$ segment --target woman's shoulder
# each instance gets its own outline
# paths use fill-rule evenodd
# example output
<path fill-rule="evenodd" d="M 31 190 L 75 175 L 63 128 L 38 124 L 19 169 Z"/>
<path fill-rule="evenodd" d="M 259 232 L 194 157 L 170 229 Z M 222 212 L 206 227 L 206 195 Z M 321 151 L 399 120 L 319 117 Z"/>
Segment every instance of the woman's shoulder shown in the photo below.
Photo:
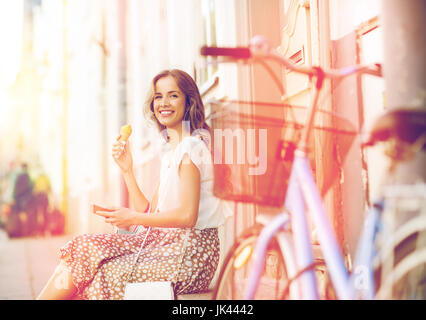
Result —
<path fill-rule="evenodd" d="M 176 162 L 180 163 L 185 154 L 189 154 L 188 155 L 192 161 L 201 171 L 204 164 L 211 164 L 211 159 L 210 150 L 207 143 L 201 136 L 197 135 L 193 135 L 186 137 L 182 140 L 180 144 L 176 149 Z"/>
<path fill-rule="evenodd" d="M 205 136 L 200 134 L 196 134 L 194 135 L 188 136 L 184 138 L 183 139 L 180 145 L 181 148 L 186 150 L 188 149 L 199 148 L 203 147 L 208 148 L 209 146 L 209 142 Z"/>

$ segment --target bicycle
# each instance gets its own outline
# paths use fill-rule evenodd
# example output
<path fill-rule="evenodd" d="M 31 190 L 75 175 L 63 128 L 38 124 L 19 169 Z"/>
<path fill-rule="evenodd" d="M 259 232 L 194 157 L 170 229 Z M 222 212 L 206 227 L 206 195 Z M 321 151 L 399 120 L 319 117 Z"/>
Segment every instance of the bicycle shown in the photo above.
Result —
<path fill-rule="evenodd" d="M 315 182 L 309 165 L 308 146 L 314 127 L 315 115 L 319 112 L 318 105 L 319 95 L 325 79 L 340 79 L 357 73 L 381 76 L 381 65 L 365 66 L 359 65 L 336 70 L 324 70 L 319 67 L 311 67 L 296 65 L 279 54 L 269 49 L 267 43 L 262 38 L 255 38 L 250 47 L 226 48 L 204 46 L 201 50 L 202 56 L 227 57 L 222 62 L 263 62 L 269 60 L 275 61 L 290 70 L 306 75 L 311 79 L 315 79 L 315 94 L 304 125 L 295 127 L 301 130 L 295 143 L 281 143 L 277 150 L 279 160 L 286 163 L 280 172 L 288 172 L 289 176 L 282 179 L 281 198 L 274 204 L 278 206 L 285 198 L 284 209 L 270 221 L 260 221 L 241 235 L 231 248 L 223 264 L 214 293 L 214 299 L 242 299 L 238 294 L 244 293 L 243 299 L 264 298 L 256 295 L 260 283 L 263 292 L 275 294 L 274 298 L 311 299 L 319 299 L 316 274 L 320 273 L 325 277 L 322 298 L 352 299 L 357 298 L 373 299 L 377 291 L 375 275 L 377 252 L 375 245 L 381 226 L 381 215 L 384 209 L 383 199 L 374 204 L 369 211 L 360 240 L 352 274 L 348 269 L 334 232 L 327 217 L 318 187 Z M 219 190 L 226 187 L 223 182 L 226 173 L 225 166 L 215 165 L 215 184 L 220 184 L 216 195 L 228 200 L 251 202 L 255 202 L 259 199 L 230 196 Z M 375 126 L 366 146 L 375 144 L 380 141 L 389 141 L 391 134 L 383 138 L 383 131 L 393 132 L 393 125 L 383 127 Z M 320 254 L 314 254 L 309 232 L 307 216 L 308 210 L 316 230 L 319 241 Z M 219 106 L 219 116 L 232 118 L 239 114 L 228 111 L 224 101 L 213 101 L 213 105 Z M 405 129 L 410 128 L 414 121 L 399 121 Z M 271 69 L 263 64 L 272 76 L 277 85 L 281 87 Z M 273 261 L 268 271 L 267 258 Z M 416 144 L 411 140 L 408 149 Z M 424 130 L 416 139 L 424 136 Z M 402 141 L 401 136 L 396 135 L 398 141 Z"/>

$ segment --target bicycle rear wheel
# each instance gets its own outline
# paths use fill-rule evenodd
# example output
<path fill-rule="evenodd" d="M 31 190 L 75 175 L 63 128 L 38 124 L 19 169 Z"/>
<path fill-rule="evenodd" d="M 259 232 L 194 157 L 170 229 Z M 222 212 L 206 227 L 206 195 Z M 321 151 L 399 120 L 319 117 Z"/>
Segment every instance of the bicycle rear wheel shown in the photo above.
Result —
<path fill-rule="evenodd" d="M 378 236 L 377 244 L 378 252 L 375 263 L 375 286 L 377 290 L 376 299 L 393 299 L 426 300 L 426 184 L 422 184 L 400 185 L 390 185 L 385 190 L 385 209 L 382 215 L 382 222 L 381 231 Z"/>
<path fill-rule="evenodd" d="M 214 290 L 213 297 L 216 300 L 243 300 L 245 294 L 252 263 L 252 256 L 259 234 L 262 229 L 261 225 L 257 224 L 246 230 L 237 240 L 229 252 L 225 260 L 218 279 L 217 284 Z M 288 283 L 288 279 L 284 260 L 281 254 L 279 246 L 275 238 L 273 238 L 270 243 L 267 250 L 264 269 L 259 284 L 255 297 L 256 300 L 276 300 L 281 299 L 282 293 Z"/>
<path fill-rule="evenodd" d="M 386 261 L 379 265 L 375 271 L 375 276 L 377 291 L 377 299 L 408 300 L 426 300 L 426 248 L 425 244 L 426 236 L 426 230 L 422 232 L 416 232 L 410 235 L 393 248 L 393 261 L 391 261 L 391 270 L 386 272 Z"/>

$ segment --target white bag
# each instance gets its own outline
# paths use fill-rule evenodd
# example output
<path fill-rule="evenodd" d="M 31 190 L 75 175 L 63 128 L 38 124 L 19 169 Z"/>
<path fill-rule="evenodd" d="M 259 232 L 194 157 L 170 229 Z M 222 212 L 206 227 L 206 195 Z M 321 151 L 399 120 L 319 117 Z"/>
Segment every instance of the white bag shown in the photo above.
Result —
<path fill-rule="evenodd" d="M 150 227 L 147 231 L 140 250 L 133 263 L 132 270 L 127 277 L 124 295 L 124 300 L 176 300 L 176 294 L 174 288 L 177 281 L 181 265 L 183 261 L 184 254 L 188 239 L 189 233 L 189 229 L 186 229 L 186 233 L 182 250 L 178 264 L 176 273 L 173 281 L 151 281 L 145 282 L 129 283 L 128 280 L 131 275 L 139 257 L 151 228 Z"/>
<path fill-rule="evenodd" d="M 173 283 L 170 281 L 157 281 L 155 282 L 127 283 L 125 289 L 124 300 L 176 300 Z"/>

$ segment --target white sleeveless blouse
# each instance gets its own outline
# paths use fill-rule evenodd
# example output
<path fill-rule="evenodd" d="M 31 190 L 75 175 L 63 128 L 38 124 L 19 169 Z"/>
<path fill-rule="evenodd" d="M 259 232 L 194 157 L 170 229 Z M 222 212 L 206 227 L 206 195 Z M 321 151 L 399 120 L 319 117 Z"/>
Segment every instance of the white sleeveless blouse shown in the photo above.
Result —
<path fill-rule="evenodd" d="M 158 211 L 165 211 L 178 208 L 181 204 L 179 194 L 179 177 L 178 168 L 185 154 L 187 154 L 200 172 L 201 185 L 198 217 L 195 228 L 199 229 L 212 228 L 218 227 L 224 223 L 227 217 L 232 216 L 232 210 L 227 202 L 218 198 L 213 195 L 213 167 L 211 154 L 205 142 L 198 136 L 189 136 L 182 139 L 182 141 L 176 146 L 175 150 L 170 150 L 165 153 L 161 161 L 158 209 Z"/>

